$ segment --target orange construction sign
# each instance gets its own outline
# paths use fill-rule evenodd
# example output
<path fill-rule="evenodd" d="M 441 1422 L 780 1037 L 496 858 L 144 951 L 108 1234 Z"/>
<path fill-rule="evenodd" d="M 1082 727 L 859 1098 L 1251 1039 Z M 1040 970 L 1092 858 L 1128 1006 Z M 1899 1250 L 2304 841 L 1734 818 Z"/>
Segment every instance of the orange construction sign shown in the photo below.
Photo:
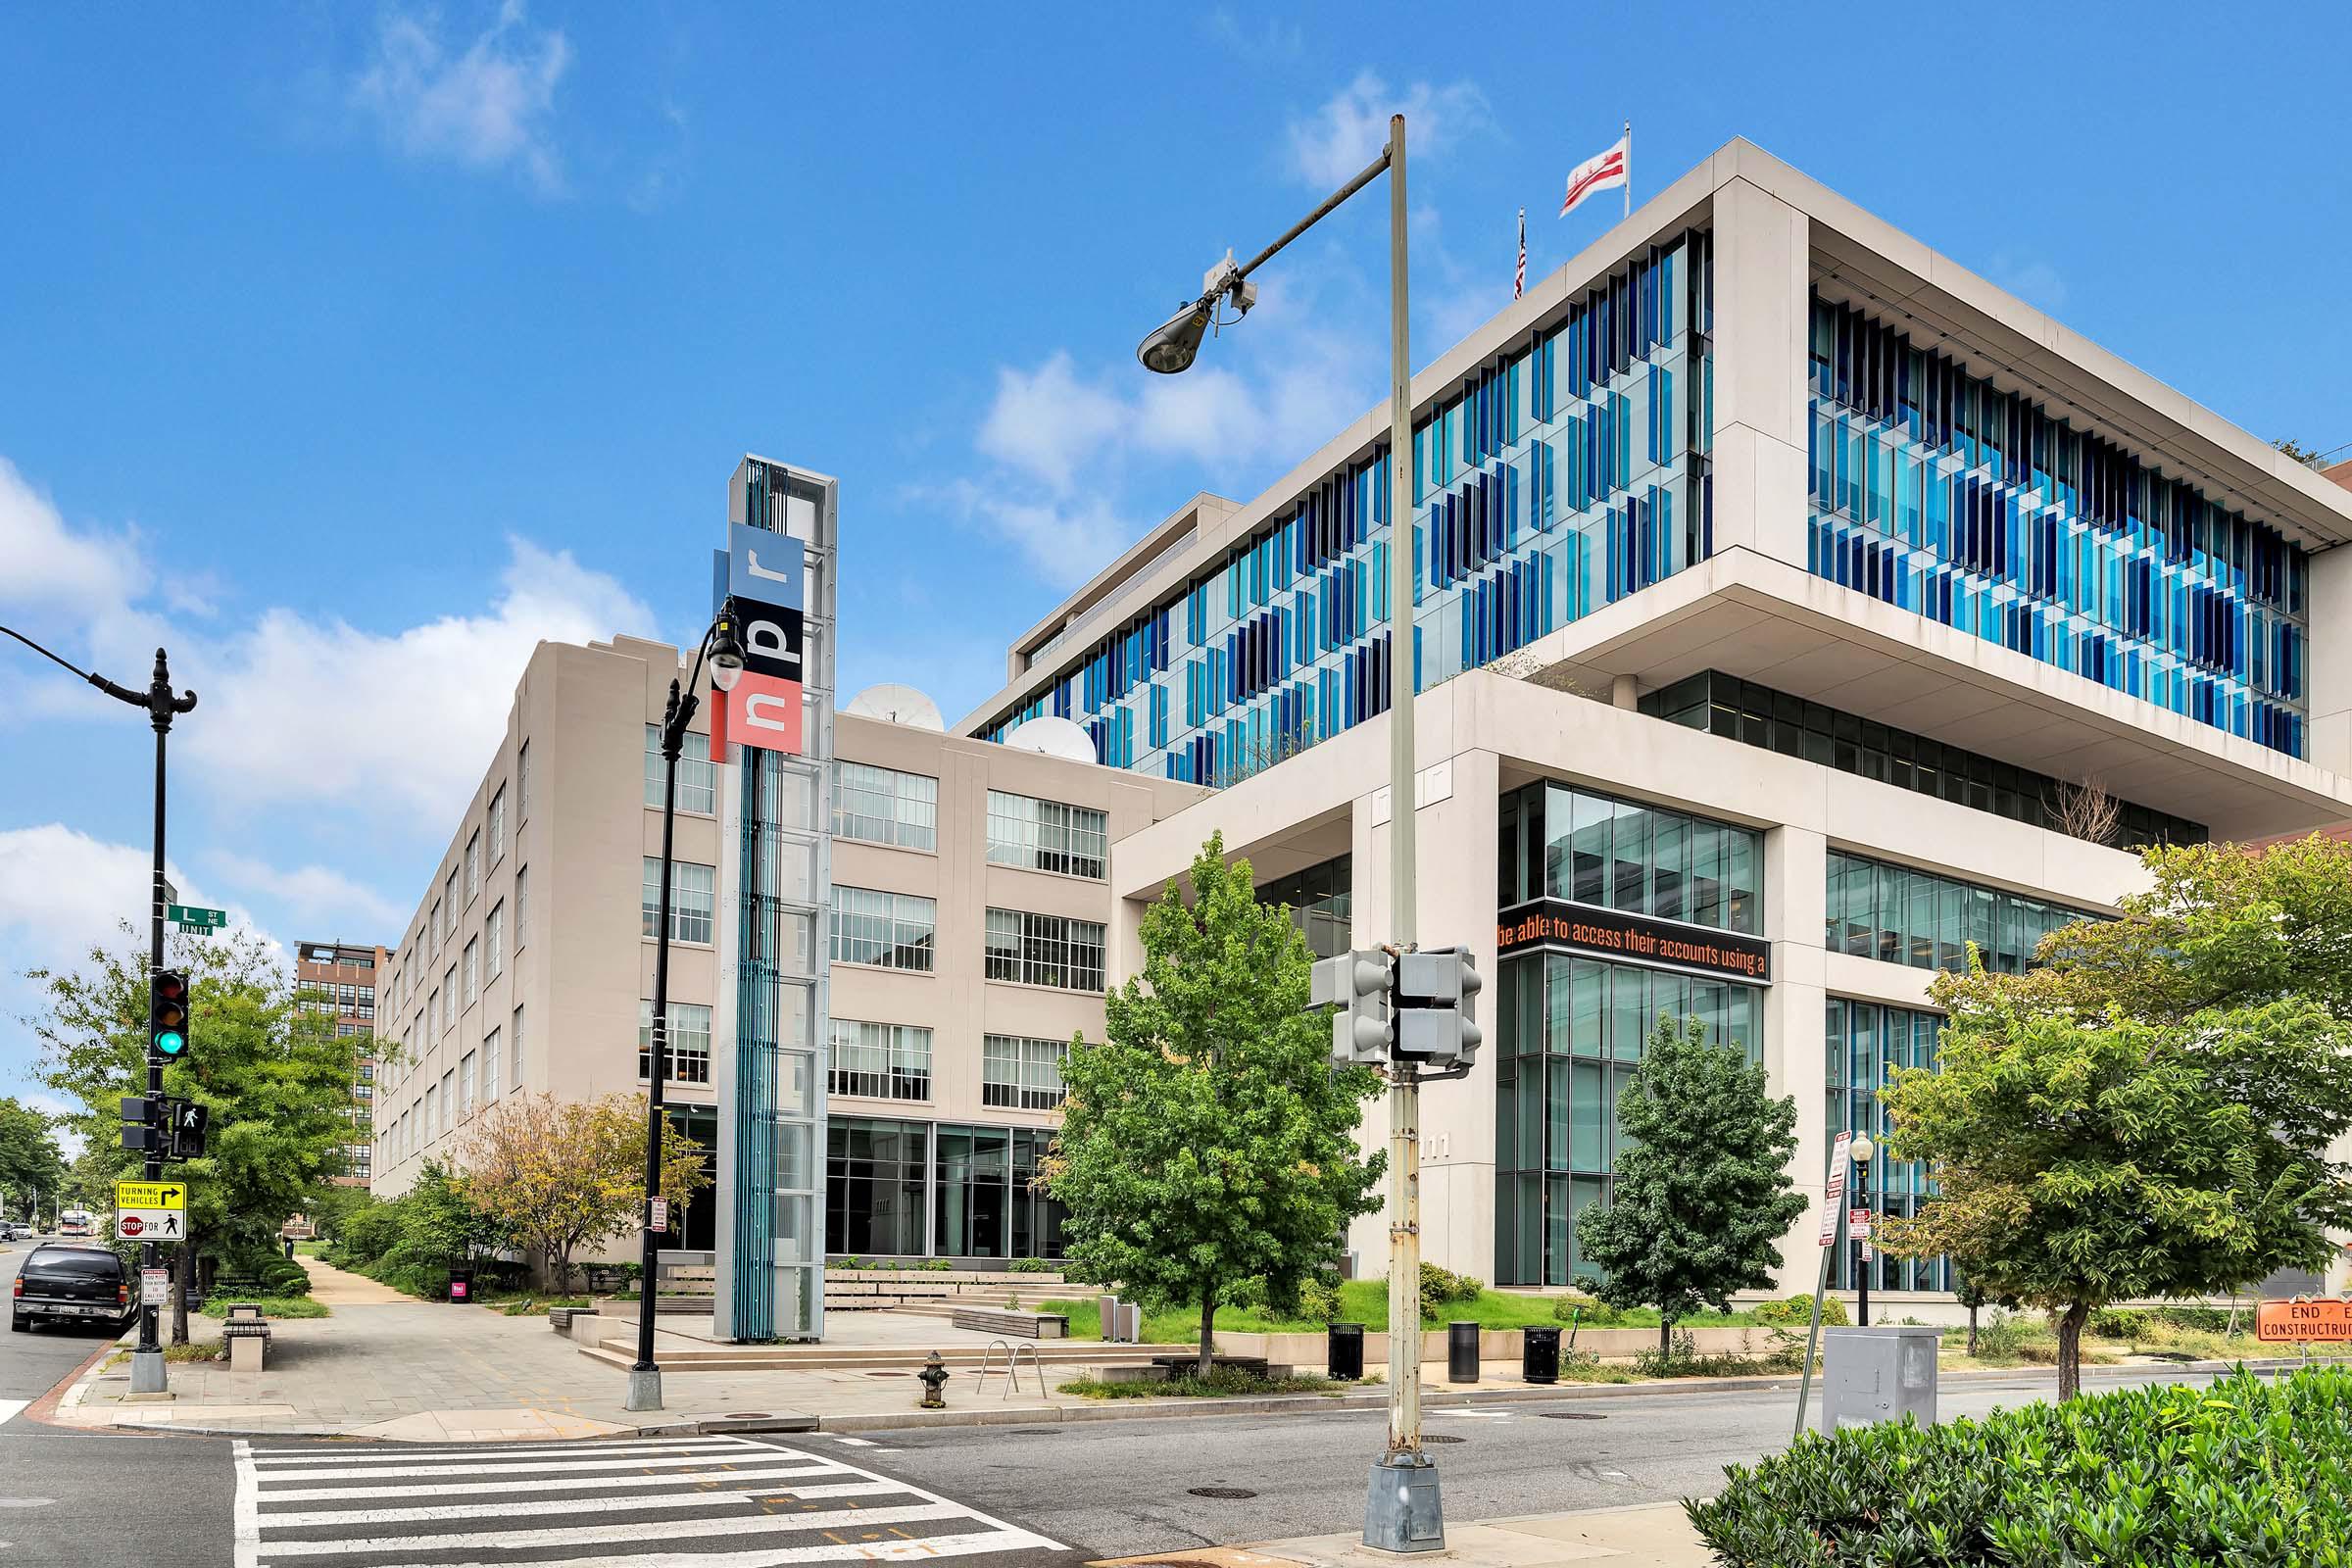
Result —
<path fill-rule="evenodd" d="M 2352 1343 L 2352 1299 L 2322 1298 L 2261 1301 L 2257 1313 L 2257 1339 L 2262 1342 L 2318 1342 Z"/>

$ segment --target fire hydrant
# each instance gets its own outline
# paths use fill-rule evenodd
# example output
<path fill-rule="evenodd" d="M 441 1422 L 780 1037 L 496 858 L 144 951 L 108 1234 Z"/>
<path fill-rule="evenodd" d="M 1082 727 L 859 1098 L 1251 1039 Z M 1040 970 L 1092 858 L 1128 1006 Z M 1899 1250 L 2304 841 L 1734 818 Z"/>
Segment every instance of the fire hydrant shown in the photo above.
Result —
<path fill-rule="evenodd" d="M 943 1389 L 950 1376 L 938 1351 L 933 1349 L 929 1354 L 925 1364 L 916 1376 L 925 1387 L 918 1407 L 928 1409 L 945 1407 Z"/>

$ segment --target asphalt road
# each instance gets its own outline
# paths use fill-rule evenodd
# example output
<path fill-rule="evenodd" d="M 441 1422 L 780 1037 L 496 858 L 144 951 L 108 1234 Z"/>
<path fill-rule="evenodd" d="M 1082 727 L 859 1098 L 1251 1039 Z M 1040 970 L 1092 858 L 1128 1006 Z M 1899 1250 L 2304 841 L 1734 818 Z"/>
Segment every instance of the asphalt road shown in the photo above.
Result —
<path fill-rule="evenodd" d="M 1355 1529 L 1385 1418 L 1379 1411 L 878 1431 L 859 1434 L 471 1447 L 92 1434 L 40 1424 L 20 1411 L 111 1344 L 98 1330 L 49 1330 L 0 1337 L 0 1567 L 244 1568 L 297 1558 L 307 1568 L 379 1568 L 485 1559 L 517 1565 L 671 1563 L 680 1548 L 757 1553 L 762 1546 L 916 1537 L 980 1568 L 1045 1568 L 1111 1556 Z M 1580 1395 L 1551 1400 L 1429 1413 L 1448 1521 L 1664 1500 L 1714 1491 L 1726 1463 L 1750 1461 L 1789 1440 L 1794 1386 L 1770 1391 Z M 2055 1378 L 2047 1371 L 1946 1389 L 1942 1412 L 1967 1415 L 2050 1395 Z M 257 1530 L 256 1553 L 238 1565 L 233 1543 L 239 1502 Z M 28 1246 L 0 1243 L 0 1285 L 11 1280 Z M 2091 1372 L 2096 1389 L 2162 1377 Z M 1196 1488 L 1246 1494 L 1201 1497 Z"/>

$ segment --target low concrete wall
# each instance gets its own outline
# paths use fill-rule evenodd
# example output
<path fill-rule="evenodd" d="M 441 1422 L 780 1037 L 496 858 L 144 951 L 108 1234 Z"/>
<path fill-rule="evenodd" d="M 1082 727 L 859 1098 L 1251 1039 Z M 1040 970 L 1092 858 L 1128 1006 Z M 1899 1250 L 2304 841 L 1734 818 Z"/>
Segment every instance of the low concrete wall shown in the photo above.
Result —
<path fill-rule="evenodd" d="M 1254 1333 L 1219 1331 L 1215 1345 L 1223 1354 L 1262 1356 L 1270 1362 L 1319 1368 L 1326 1362 L 1327 1337 L 1320 1333 Z M 1657 1348 L 1659 1336 L 1654 1328 L 1578 1329 L 1574 1348 L 1610 1360 L 1627 1360 Z M 1760 1327 L 1704 1327 L 1688 1330 L 1701 1354 L 1762 1353 L 1774 1348 L 1772 1329 Z M 1482 1360 L 1516 1360 L 1522 1353 L 1521 1330 L 1482 1330 L 1479 1352 Z M 1386 1365 L 1390 1353 L 1386 1331 L 1368 1331 L 1364 1336 L 1364 1360 L 1367 1370 Z M 1443 1362 L 1448 1355 L 1447 1332 L 1440 1330 L 1421 1334 L 1421 1357 L 1424 1362 Z M 1569 1348 L 1566 1333 L 1562 1334 L 1562 1349 Z"/>
<path fill-rule="evenodd" d="M 829 1310 L 884 1310 L 911 1302 L 951 1301 L 1003 1308 L 1007 1298 L 1016 1295 L 1027 1304 L 1069 1292 L 1066 1282 L 1057 1274 L 924 1270 L 856 1270 L 828 1269 L 825 1276 L 825 1304 Z"/>

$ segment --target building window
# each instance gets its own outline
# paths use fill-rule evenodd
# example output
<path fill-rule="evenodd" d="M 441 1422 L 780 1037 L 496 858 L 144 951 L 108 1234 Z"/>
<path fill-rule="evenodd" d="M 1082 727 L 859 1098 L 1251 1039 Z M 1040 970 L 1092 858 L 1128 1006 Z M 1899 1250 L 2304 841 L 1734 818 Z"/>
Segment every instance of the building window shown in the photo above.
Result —
<path fill-rule="evenodd" d="M 673 860 L 670 894 L 670 938 L 674 941 L 708 944 L 712 941 L 714 899 L 714 867 L 708 865 Z M 658 935 L 661 893 L 659 858 L 648 857 L 644 860 L 641 935 L 650 938 Z"/>
<path fill-rule="evenodd" d="M 991 1034 L 984 1037 L 983 1104 L 1027 1110 L 1051 1110 L 1059 1108 L 1066 1096 L 1061 1070 L 1069 1050 L 1067 1042 Z"/>
<path fill-rule="evenodd" d="M 439 1123 L 441 1133 L 445 1135 L 453 1131 L 456 1123 L 457 1106 L 454 1069 L 443 1071 L 438 1084 Z"/>
<path fill-rule="evenodd" d="M 517 869 L 514 896 L 515 913 L 514 931 L 514 951 L 518 954 L 527 943 L 529 904 L 528 899 L 528 866 Z"/>
<path fill-rule="evenodd" d="M 1349 951 L 1351 932 L 1351 855 L 1344 855 L 1258 888 L 1255 895 L 1259 903 L 1288 906 L 1312 954 L 1317 957 L 1331 957 Z"/>
<path fill-rule="evenodd" d="M 1500 906 L 1506 908 L 1531 899 L 1547 898 L 1751 935 L 1760 929 L 1761 834 L 1751 829 L 1557 784 L 1536 784 L 1505 797 L 1501 806 Z"/>
<path fill-rule="evenodd" d="M 459 970 L 455 961 L 446 969 L 442 990 L 445 1004 L 441 1027 L 444 1031 L 455 1026 L 460 1014 Z"/>
<path fill-rule="evenodd" d="M 501 1063 L 501 1031 L 493 1027 L 486 1035 L 481 1051 L 481 1099 L 485 1107 L 496 1102 L 500 1093 L 499 1082 Z"/>
<path fill-rule="evenodd" d="M 359 986 L 356 1003 L 357 1014 L 360 1018 L 372 1020 L 374 1013 L 377 990 L 372 986 Z"/>
<path fill-rule="evenodd" d="M 485 941 L 487 949 L 488 978 L 495 980 L 503 973 L 505 949 L 504 934 L 506 908 L 503 901 L 493 906 L 486 922 Z"/>
<path fill-rule="evenodd" d="M 434 988 L 428 994 L 426 1016 L 429 1021 L 427 1040 L 439 1035 L 441 1027 L 440 1000 L 441 996 L 440 988 Z"/>
<path fill-rule="evenodd" d="M 524 1082 L 524 1007 L 517 1005 L 513 1011 L 510 1035 L 510 1092 L 522 1090 Z"/>
<path fill-rule="evenodd" d="M 443 921 L 442 917 L 443 902 L 437 899 L 432 905 L 426 933 L 427 939 L 422 945 L 428 956 L 436 955 L 442 940 Z"/>
<path fill-rule="evenodd" d="M 866 964 L 927 973 L 933 970 L 937 905 L 933 899 L 845 886 L 834 888 L 830 954 L 834 961 Z"/>
<path fill-rule="evenodd" d="M 480 894 L 482 865 L 481 849 L 481 830 L 477 828 L 469 837 L 465 858 L 466 900 L 468 904 Z"/>
<path fill-rule="evenodd" d="M 1661 1014 L 1704 1023 L 1710 1038 L 1741 1048 L 1751 1062 L 1761 1060 L 1762 991 L 1740 984 L 1549 952 L 1512 956 L 1500 962 L 1495 990 L 1496 1123 L 1496 1279 L 1504 1284 L 1563 1286 L 1601 1273 L 1582 1256 L 1574 1223 L 1585 1207 L 1608 1200 L 1620 1139 L 1616 1108 Z"/>
<path fill-rule="evenodd" d="M 986 910 L 985 975 L 988 979 L 1055 987 L 1068 990 L 1101 993 L 1104 986 L 1103 954 L 1104 927 L 1102 923 L 992 907 Z"/>
<path fill-rule="evenodd" d="M 503 858 L 506 851 L 506 797 L 504 784 L 494 794 L 488 813 L 490 841 L 489 860 L 495 866 Z"/>
<path fill-rule="evenodd" d="M 2075 921 L 2106 918 L 2094 912 L 1833 851 L 1828 856 L 1825 944 L 1828 950 L 1926 969 L 1965 971 L 1967 943 L 1975 943 L 1988 970 L 2016 974 L 2032 964 L 2040 937 Z"/>
<path fill-rule="evenodd" d="M 838 1019 L 832 1021 L 832 1055 L 828 1089 L 835 1095 L 905 1101 L 928 1101 L 931 1090 L 931 1030 L 910 1026 Z"/>
<path fill-rule="evenodd" d="M 475 1102 L 474 1098 L 477 1080 L 477 1053 L 467 1052 L 462 1055 L 459 1067 L 459 1073 L 461 1116 L 470 1115 Z"/>
<path fill-rule="evenodd" d="M 987 859 L 993 863 L 1094 879 L 1103 878 L 1107 848 L 1106 814 L 1102 810 L 991 790 L 987 800 Z"/>
<path fill-rule="evenodd" d="M 1878 1092 L 1889 1085 L 1897 1068 L 1936 1068 L 1943 1017 L 1936 1013 L 1832 998 L 1826 1000 L 1825 1176 L 1828 1152 L 1839 1132 L 1864 1131 L 1884 1150 L 1890 1121 Z M 1902 1217 L 1916 1216 L 1921 1200 L 1936 1193 L 1924 1161 L 1874 1159 L 1869 1177 L 1876 1212 Z M 1893 1257 L 1880 1250 L 1871 1267 L 1873 1287 L 1887 1290 L 1945 1291 L 1953 1288 L 1954 1271 L 1947 1258 L 1908 1259 Z M 1850 1238 L 1833 1263 L 1831 1289 L 1852 1289 L 1862 1268 L 1861 1245 Z M 1849 1171 L 1848 1202 L 1859 1207 L 1864 1202 Z"/>
<path fill-rule="evenodd" d="M 688 731 L 684 736 L 676 775 L 676 808 L 681 811 L 708 815 L 715 812 L 715 768 L 710 758 L 710 739 L 707 733 Z M 644 805 L 658 808 L 662 806 L 666 764 L 661 751 L 661 725 L 650 723 L 645 725 Z"/>
<path fill-rule="evenodd" d="M 709 1005 L 675 1003 L 669 1004 L 668 1082 L 708 1085 L 710 1080 L 710 1034 L 712 1010 Z M 640 999 L 638 1076 L 642 1082 L 650 1077 L 653 1005 L 649 999 Z"/>
<path fill-rule="evenodd" d="M 838 837 L 872 843 L 929 851 L 936 850 L 937 780 L 933 777 L 850 761 L 837 761 L 833 829 Z"/>
<path fill-rule="evenodd" d="M 531 799 L 530 744 L 526 738 L 518 748 L 516 780 L 518 820 L 527 819 Z"/>
<path fill-rule="evenodd" d="M 842 1116 L 827 1117 L 826 1246 L 835 1254 L 920 1256 L 927 1254 L 930 1224 L 930 1128 L 924 1123 Z"/>
<path fill-rule="evenodd" d="M 460 908 L 458 890 L 458 868 L 452 867 L 445 881 L 445 892 L 442 906 L 446 912 L 446 925 L 441 937 L 444 942 L 454 940 L 457 931 Z"/>
<path fill-rule="evenodd" d="M 480 998 L 480 968 L 479 938 L 467 940 L 464 956 L 466 983 L 465 999 L 466 1006 L 472 1006 Z"/>

